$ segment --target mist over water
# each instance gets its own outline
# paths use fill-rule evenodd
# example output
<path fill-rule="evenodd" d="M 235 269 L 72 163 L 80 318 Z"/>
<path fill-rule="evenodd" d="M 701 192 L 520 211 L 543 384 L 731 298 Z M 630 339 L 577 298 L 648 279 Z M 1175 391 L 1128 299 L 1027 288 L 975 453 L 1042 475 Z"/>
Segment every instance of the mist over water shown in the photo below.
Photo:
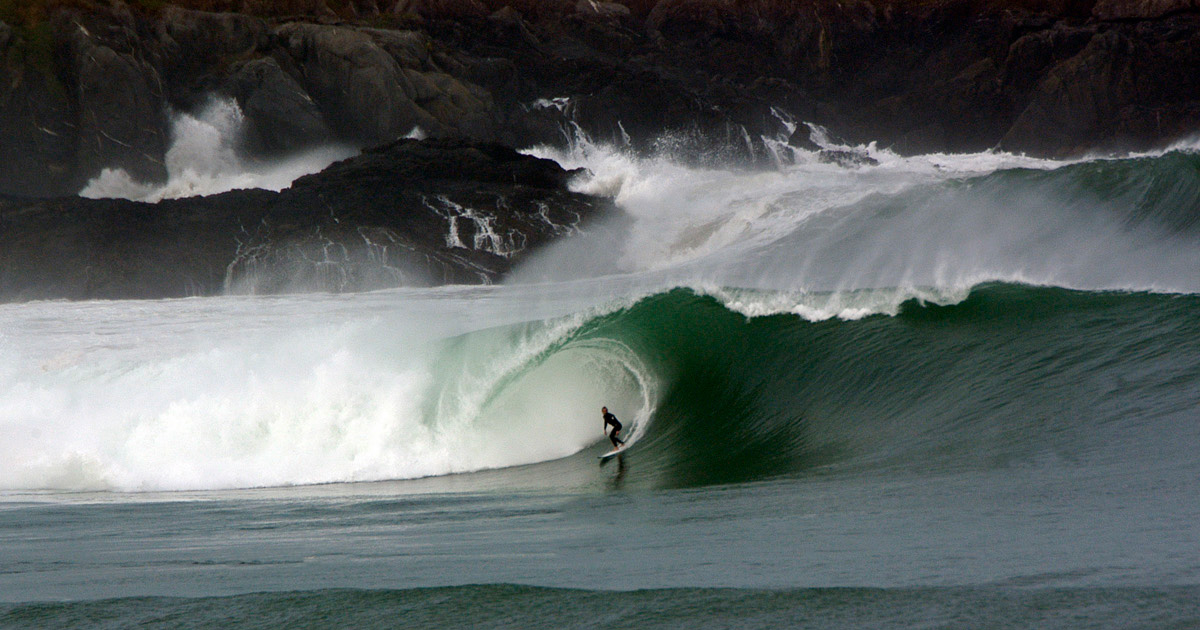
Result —
<path fill-rule="evenodd" d="M 621 400 L 631 411 L 649 406 L 646 377 L 637 359 L 617 348 L 546 353 L 566 332 L 578 326 L 578 317 L 512 325 L 492 332 L 472 333 L 473 323 L 451 321 L 435 309 L 471 309 L 471 302 L 442 294 L 435 303 L 406 308 L 405 301 L 429 299 L 424 294 L 387 293 L 322 298 L 230 299 L 63 304 L 41 303 L 0 307 L 7 322 L 0 342 L 0 435 L 10 446 L 0 468 L 0 489 L 32 488 L 150 490 L 252 487 L 421 477 L 543 461 L 569 455 L 595 442 L 597 430 L 578 410 L 600 406 L 602 400 Z M 492 323 L 504 321 L 502 314 L 492 313 Z"/>
<path fill-rule="evenodd" d="M 121 198 L 150 202 L 174 198 L 210 195 L 237 189 L 257 188 L 278 191 L 288 187 L 296 179 L 304 175 L 317 172 L 336 161 L 350 157 L 358 152 L 347 147 L 330 146 L 310 150 L 286 157 L 264 161 L 245 158 L 238 152 L 246 119 L 234 100 L 215 97 L 197 112 L 176 114 L 171 124 L 171 145 L 165 156 L 165 166 L 169 177 L 164 184 L 139 182 L 122 169 L 105 169 L 80 192 L 80 196 L 92 198 Z"/>
<path fill-rule="evenodd" d="M 1018 343 L 1025 311 L 1063 302 L 1137 329 L 1138 311 L 1089 299 L 1090 293 L 1129 292 L 1144 306 L 1148 293 L 1195 294 L 1200 253 L 1194 237 L 1200 156 L 1186 146 L 1146 155 L 1058 162 L 997 153 L 903 157 L 873 146 L 840 147 L 819 136 L 823 143 L 873 159 L 852 165 L 826 164 L 818 153 L 776 146 L 787 154 L 774 171 L 692 167 L 665 156 L 647 160 L 580 139 L 566 150 L 532 149 L 534 153 L 589 172 L 572 184 L 582 191 L 614 196 L 624 212 L 588 226 L 587 233 L 550 246 L 524 265 L 506 287 L 403 289 L 356 295 L 0 305 L 0 439 L 11 446 L 0 466 L 0 488 L 158 490 L 253 487 L 422 477 L 547 462 L 577 454 L 603 441 L 597 409 L 606 404 L 631 426 L 640 450 L 659 462 L 653 483 L 672 485 L 742 480 L 806 470 L 827 453 L 845 452 L 849 462 L 883 455 L 846 450 L 861 434 L 834 429 L 896 414 L 935 418 L 922 430 L 940 435 L 959 407 L 898 406 L 901 392 L 929 387 L 909 361 L 938 361 L 919 349 L 940 339 L 909 340 L 906 327 L 936 305 L 966 305 L 962 321 L 975 322 L 972 308 L 1016 310 L 1001 328 Z M 257 171 L 234 152 L 241 115 L 230 102 L 216 101 L 205 111 L 177 119 L 166 187 L 143 187 L 111 171 L 89 185 L 89 195 L 157 199 L 248 186 L 279 187 L 341 155 L 323 152 Z M 828 424 L 818 424 L 783 392 L 806 391 L 810 402 L 828 388 L 874 387 L 870 357 L 898 353 L 890 372 L 909 377 L 891 401 L 877 400 L 854 414 L 825 411 Z M 705 459 L 681 444 L 710 441 L 714 408 L 744 423 L 735 428 L 756 450 L 722 469 L 744 471 L 715 476 L 678 462 Z M 818 350 L 835 355 L 826 377 L 805 371 Z M 972 430 L 987 435 L 1006 419 L 1002 405 Z M 1169 309 L 1176 331 L 1194 328 L 1186 309 Z M 1001 371 L 988 387 L 999 393 L 1020 375 Z M 1085 295 L 1027 292 L 1027 285 L 1084 291 Z M 1161 371 L 1165 355 L 1150 354 L 1138 370 Z M 1070 332 L 1070 315 L 1051 327 Z M 962 361 L 981 362 L 988 354 L 967 354 Z M 980 337 L 965 347 L 990 347 Z M 754 368 L 776 361 L 769 374 Z M 1188 374 L 1190 354 L 1178 361 Z"/>
<path fill-rule="evenodd" d="M 534 153 L 592 173 L 575 184 L 581 191 L 614 196 L 627 214 L 621 226 L 595 230 L 593 237 L 561 244 L 517 273 L 518 281 L 561 281 L 594 275 L 642 274 L 669 286 L 762 288 L 775 291 L 839 293 L 861 289 L 940 289 L 961 292 L 985 281 L 1003 281 L 1075 288 L 1193 292 L 1200 286 L 1195 269 L 1200 268 L 1200 251 L 1184 224 L 1200 195 L 1195 148 L 1185 142 L 1158 154 L 1064 162 L 998 153 L 904 157 L 870 146 L 851 147 L 829 144 L 829 148 L 872 158 L 877 164 L 846 167 L 822 162 L 819 154 L 789 147 L 792 162 L 772 172 L 686 168 L 668 159 L 637 159 L 579 139 L 569 150 L 536 149 Z"/>

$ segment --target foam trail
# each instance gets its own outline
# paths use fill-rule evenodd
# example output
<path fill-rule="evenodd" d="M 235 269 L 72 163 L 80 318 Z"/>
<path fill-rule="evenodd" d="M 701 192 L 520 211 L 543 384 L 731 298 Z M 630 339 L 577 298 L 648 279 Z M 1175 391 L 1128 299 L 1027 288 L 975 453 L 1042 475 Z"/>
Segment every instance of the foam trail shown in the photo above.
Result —
<path fill-rule="evenodd" d="M 240 156 L 237 149 L 245 122 L 243 113 L 233 99 L 215 98 L 195 114 L 183 113 L 176 116 L 172 125 L 172 144 L 165 157 L 168 181 L 160 185 L 138 182 L 122 169 L 105 169 L 80 192 L 81 196 L 92 198 L 121 198 L 151 202 L 167 199 L 215 194 L 237 189 L 259 188 L 276 191 L 284 189 L 301 176 L 319 171 L 335 161 L 349 157 L 355 152 L 345 147 L 322 147 L 266 163 L 248 162 Z"/>

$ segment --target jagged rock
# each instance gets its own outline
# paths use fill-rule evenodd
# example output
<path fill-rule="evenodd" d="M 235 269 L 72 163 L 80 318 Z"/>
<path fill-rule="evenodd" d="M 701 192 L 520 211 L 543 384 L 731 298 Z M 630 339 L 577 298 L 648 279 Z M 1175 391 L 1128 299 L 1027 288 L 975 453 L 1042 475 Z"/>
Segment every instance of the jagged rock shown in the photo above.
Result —
<path fill-rule="evenodd" d="M 618 3 L 593 0 L 579 0 L 575 6 L 575 13 L 586 18 L 597 18 L 607 20 L 618 20 L 630 16 L 631 12 L 629 8 Z"/>
<path fill-rule="evenodd" d="M 1150 19 L 1158 18 L 1171 13 L 1200 9 L 1200 3 L 1195 0 L 1097 0 L 1092 10 L 1092 14 L 1098 19 L 1105 20 Z"/>
<path fill-rule="evenodd" d="M 461 135 L 478 138 L 490 137 L 491 115 L 493 104 L 490 94 L 482 89 L 462 83 L 449 75 L 435 72 L 425 75 L 435 90 L 432 97 L 416 101 L 437 120 L 451 126 Z"/>
<path fill-rule="evenodd" d="M 265 21 L 249 16 L 231 13 L 211 13 L 169 7 L 163 11 L 155 26 L 157 41 L 148 41 L 147 46 L 157 47 L 167 94 L 173 105 L 182 109 L 190 109 L 199 102 L 206 101 L 213 84 L 220 82 L 215 76 L 240 63 L 259 56 L 259 51 L 268 48 L 271 34 Z"/>
<path fill-rule="evenodd" d="M 661 31 L 674 23 L 681 29 L 695 29 L 699 27 L 721 31 L 727 31 L 739 22 L 739 13 L 735 4 L 727 1 L 697 0 L 661 0 L 655 3 L 647 18 L 647 23 L 651 28 Z"/>
<path fill-rule="evenodd" d="M 818 152 L 818 161 L 824 163 L 835 164 L 847 168 L 855 168 L 863 166 L 877 166 L 879 162 L 864 151 L 843 149 L 824 149 Z"/>
<path fill-rule="evenodd" d="M 338 14 L 333 11 L 325 0 L 242 0 L 241 7 L 245 13 L 258 16 L 309 16 L 319 20 L 338 19 Z"/>
<path fill-rule="evenodd" d="M 277 29 L 276 34 L 288 54 L 300 70 L 300 80 L 308 94 L 315 100 L 325 119 L 341 137 L 367 145 L 378 144 L 406 135 L 416 125 L 432 125 L 435 121 L 425 112 L 419 109 L 402 88 L 401 70 L 396 61 L 367 34 L 348 28 L 310 24 L 290 23 Z"/>
<path fill-rule="evenodd" d="M 276 33 L 284 41 L 286 51 L 299 68 L 305 90 L 316 102 L 324 117 L 341 137 L 367 145 L 378 144 L 406 135 L 419 126 L 426 133 L 444 135 L 455 131 L 474 137 L 486 136 L 491 120 L 492 100 L 487 92 L 438 71 L 423 72 L 400 64 L 388 51 L 397 51 L 405 65 L 429 66 L 427 43 L 421 38 L 401 35 L 373 36 L 377 31 L 362 32 L 350 28 L 293 23 L 281 27 Z"/>
<path fill-rule="evenodd" d="M 1131 58 L 1134 52 L 1132 43 L 1115 31 L 1096 35 L 1080 53 L 1055 67 L 1037 86 L 1032 101 L 1019 116 L 1003 139 L 1002 146 L 1023 148 L 1042 154 L 1063 155 L 1085 151 L 1088 147 L 1085 139 L 1096 137 L 1102 125 L 1118 119 L 1122 108 L 1135 99 L 1135 83 L 1131 71 Z"/>
<path fill-rule="evenodd" d="M 6 53 L 0 67 L 0 192 L 58 194 L 82 183 L 102 168 L 121 167 L 140 180 L 161 179 L 169 111 L 190 111 L 216 91 L 235 94 L 252 125 L 250 149 L 270 155 L 334 139 L 362 146 L 389 142 L 419 127 L 428 135 L 461 135 L 519 146 L 561 142 L 576 130 L 647 153 L 671 146 L 687 159 L 768 161 L 762 137 L 781 138 L 787 127 L 771 109 L 836 130 L 852 144 L 874 141 L 902 152 L 983 150 L 997 146 L 1046 156 L 1097 148 L 1146 148 L 1200 128 L 1200 11 L 1193 0 L 1045 0 L 1018 3 L 953 0 L 925 3 L 847 0 L 798 3 L 779 0 L 352 0 L 230 1 L 246 15 L 152 8 L 155 4 L 74 0 L 47 14 L 50 35 L 22 57 L 23 28 L 0 27 Z M 534 104 L 564 98 L 562 109 L 537 108 Z"/>
<path fill-rule="evenodd" d="M 363 32 L 371 36 L 377 45 L 384 49 L 403 69 L 417 71 L 430 71 L 430 51 L 432 47 L 432 42 L 427 34 L 418 31 L 404 30 L 363 29 Z"/>
<path fill-rule="evenodd" d="M 821 150 L 820 145 L 813 141 L 811 130 L 806 126 L 800 126 L 789 136 L 788 141 L 789 146 L 812 152 L 817 152 Z"/>
<path fill-rule="evenodd" d="M 267 45 L 270 33 L 266 23 L 261 19 L 234 13 L 213 13 L 169 7 L 164 10 L 158 23 L 159 39 L 173 44 L 172 53 L 187 66 L 202 68 L 216 62 L 249 54 Z"/>
<path fill-rule="evenodd" d="M 162 80 L 156 68 L 142 58 L 137 47 L 137 36 L 131 17 L 121 21 L 96 24 L 92 28 L 106 28 L 108 32 L 98 35 L 81 23 L 75 24 L 69 37 L 72 70 L 76 80 L 77 133 L 79 141 L 75 165 L 83 179 L 97 175 L 105 168 L 121 168 L 136 179 L 148 182 L 163 181 L 167 175 L 161 159 L 166 150 L 166 105 L 161 87 Z"/>
<path fill-rule="evenodd" d="M 33 46 L 5 23 L 0 22 L 0 141 L 0 191 L 33 196 L 38 195 L 69 194 L 78 190 L 79 182 L 74 173 L 75 133 L 69 95 L 51 68 L 44 66 L 50 60 L 44 57 L 39 61 L 29 57 L 36 57 L 39 51 L 31 50 Z"/>
<path fill-rule="evenodd" d="M 477 0 L 400 0 L 392 7 L 392 13 L 398 15 L 412 15 L 427 19 L 451 19 L 467 17 L 481 18 L 489 14 L 485 6 Z"/>
<path fill-rule="evenodd" d="M 268 57 L 249 61 L 236 65 L 223 90 L 236 99 L 246 119 L 245 140 L 249 153 L 261 155 L 279 155 L 332 141 L 333 134 L 326 124 L 314 102 L 294 79 L 283 71 L 276 60 Z"/>
<path fill-rule="evenodd" d="M 1096 27 L 1076 26 L 1061 24 L 1052 28 L 1041 30 L 1021 36 L 1010 45 L 1005 58 L 1002 73 L 1006 90 L 1015 96 L 1026 93 L 1035 87 L 1038 79 L 1046 70 L 1079 53 L 1097 33 Z"/>
<path fill-rule="evenodd" d="M 588 216 L 613 209 L 609 201 L 569 191 L 566 185 L 572 174 L 551 161 L 523 155 L 501 145 L 444 140 L 402 140 L 333 165 L 321 173 L 300 178 L 291 188 L 278 193 L 257 190 L 235 191 L 214 196 L 169 200 L 154 204 L 108 199 L 59 198 L 47 200 L 0 199 L 0 301 L 51 298 L 145 298 L 211 294 L 223 292 L 345 291 L 454 282 L 474 283 L 495 281 L 537 247 L 578 230 Z"/>
<path fill-rule="evenodd" d="M 374 0 L 353 0 L 349 6 L 353 9 L 356 16 L 367 18 L 378 16 L 381 12 L 378 3 Z"/>

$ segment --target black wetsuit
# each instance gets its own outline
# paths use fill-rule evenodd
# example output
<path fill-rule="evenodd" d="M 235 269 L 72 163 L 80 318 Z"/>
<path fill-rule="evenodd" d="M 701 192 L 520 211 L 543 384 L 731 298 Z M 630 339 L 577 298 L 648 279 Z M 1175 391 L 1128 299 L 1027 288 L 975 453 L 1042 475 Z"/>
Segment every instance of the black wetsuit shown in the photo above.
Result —
<path fill-rule="evenodd" d="M 605 413 L 603 417 L 605 425 L 605 430 L 610 424 L 613 426 L 613 430 L 609 436 L 615 449 L 616 448 L 625 443 L 616 437 L 623 426 L 612 413 Z"/>

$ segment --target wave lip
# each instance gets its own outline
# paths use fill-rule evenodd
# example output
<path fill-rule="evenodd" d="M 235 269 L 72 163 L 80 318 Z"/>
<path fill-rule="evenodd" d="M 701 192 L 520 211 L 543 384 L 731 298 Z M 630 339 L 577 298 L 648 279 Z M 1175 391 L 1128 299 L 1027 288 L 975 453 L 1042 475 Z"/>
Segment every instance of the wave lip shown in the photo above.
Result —
<path fill-rule="evenodd" d="M 839 474 L 902 471 L 918 475 L 994 468 L 1087 465 L 1143 466 L 1158 463 L 1164 448 L 1178 452 L 1178 423 L 1194 411 L 1200 384 L 1200 322 L 1195 315 L 1197 296 L 1118 292 L 1089 292 L 991 282 L 959 296 L 938 295 L 936 301 L 889 291 L 894 303 L 850 318 L 802 318 L 803 307 L 784 308 L 784 296 L 764 294 L 765 307 L 748 306 L 743 293 L 728 303 L 709 293 L 677 290 L 655 295 L 595 323 L 596 330 L 620 339 L 643 356 L 662 382 L 653 422 L 638 448 L 628 454 L 642 484 L 671 487 L 743 482 L 795 474 Z M 1198 466 L 1196 458 L 1180 451 L 1179 457 Z"/>
<path fill-rule="evenodd" d="M 553 247 L 522 266 L 515 275 L 520 282 L 569 282 L 584 277 L 620 276 L 662 279 L 658 286 L 753 287 L 771 291 L 842 294 L 859 289 L 930 287 L 960 291 L 990 281 L 1099 290 L 1199 293 L 1200 248 L 1193 237 L 1200 215 L 1200 154 L 1183 145 L 1156 153 L 1066 161 L 1038 160 L 1000 153 L 901 157 L 871 146 L 850 148 L 867 152 L 878 165 L 850 168 L 805 159 L 770 170 L 718 170 L 684 166 L 667 156 L 641 159 L 579 137 L 569 151 L 534 148 L 533 153 L 590 173 L 575 182 L 576 189 L 613 196 L 625 212 L 567 244 Z"/>

